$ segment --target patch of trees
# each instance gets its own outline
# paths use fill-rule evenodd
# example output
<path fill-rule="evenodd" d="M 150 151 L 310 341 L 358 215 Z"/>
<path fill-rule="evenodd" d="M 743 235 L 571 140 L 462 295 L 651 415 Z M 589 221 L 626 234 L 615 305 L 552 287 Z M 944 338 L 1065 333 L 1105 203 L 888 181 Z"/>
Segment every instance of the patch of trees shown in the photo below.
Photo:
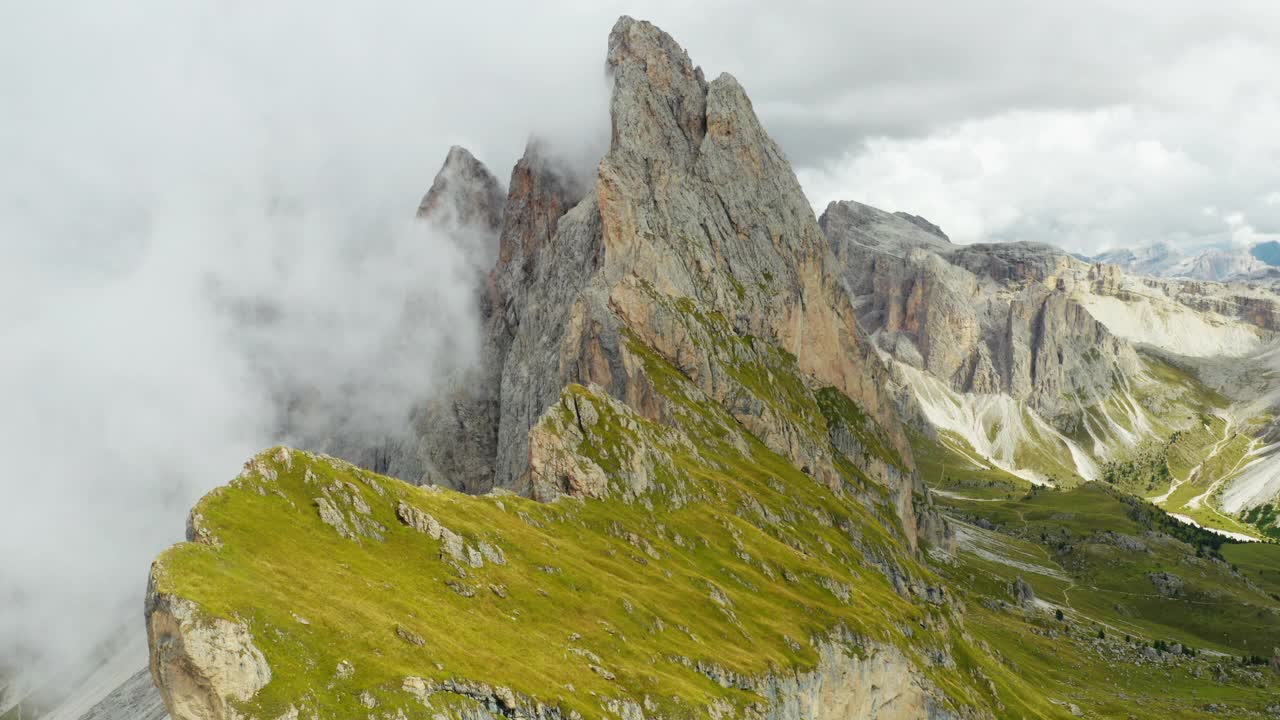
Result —
<path fill-rule="evenodd" d="M 1150 490 L 1169 483 L 1172 478 L 1167 462 L 1169 444 L 1152 444 L 1148 443 L 1137 450 L 1134 456 L 1122 461 L 1115 460 L 1105 463 L 1101 469 L 1101 479 L 1114 486 L 1126 489 L 1141 489 Z M 1170 444 L 1175 440 L 1171 439 Z"/>
<path fill-rule="evenodd" d="M 1208 530 L 1180 522 L 1158 507 L 1137 497 L 1129 496 L 1119 496 L 1120 500 L 1129 506 L 1128 517 L 1147 530 L 1165 533 L 1197 549 L 1197 556 L 1222 559 L 1220 550 L 1223 545 L 1236 542 L 1231 539 Z"/>

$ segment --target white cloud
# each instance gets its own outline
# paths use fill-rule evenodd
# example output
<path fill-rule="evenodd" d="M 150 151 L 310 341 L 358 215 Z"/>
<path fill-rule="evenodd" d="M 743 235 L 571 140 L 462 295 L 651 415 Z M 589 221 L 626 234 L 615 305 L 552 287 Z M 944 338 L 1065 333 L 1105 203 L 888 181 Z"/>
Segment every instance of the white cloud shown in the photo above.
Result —
<path fill-rule="evenodd" d="M 510 162 L 530 132 L 541 132 L 559 147 L 597 145 L 608 132 L 602 65 L 538 77 L 536 61 L 520 67 L 523 82 L 486 77 L 512 57 L 466 66 L 456 33 L 417 2 L 362 11 L 303 3 L 178 5 L 161 1 L 110 6 L 84 2 L 77 10 L 22 4 L 0 8 L 0 260 L 0 452 L 5 462 L 0 488 L 0 671 L 8 662 L 64 664 L 116 630 L 123 618 L 141 633 L 141 599 L 151 558 L 182 535 L 187 510 L 206 491 L 233 478 L 249 455 L 281 439 L 281 395 L 306 392 L 310 404 L 355 432 L 392 433 L 405 427 L 408 409 L 453 368 L 472 361 L 476 345 L 474 269 L 449 236 L 414 221 L 413 212 L 452 143 L 467 142 Z M 555 66 L 555 50 L 540 59 Z"/>
<path fill-rule="evenodd" d="M 1156 192 L 1177 197 L 1210 173 L 1186 155 L 1142 135 L 1142 124 L 1134 110 L 1125 107 L 1087 112 L 1055 111 L 1015 112 L 959 124 L 922 139 L 871 138 L 861 148 L 817 169 L 801 169 L 800 179 L 819 208 L 831 200 L 853 198 L 892 210 L 905 209 L 937 221 L 956 241 L 1017 240 L 1057 241 L 1077 247 L 1097 247 L 1116 241 L 1117 218 L 1141 218 Z"/>
<path fill-rule="evenodd" d="M 1265 200 L 1280 153 L 1280 89 L 1271 80 L 1269 68 L 1280 66 L 1280 51 L 1232 39 L 1192 51 L 1187 59 L 1153 72 L 1143 83 L 1151 92 L 1134 96 L 1129 102 L 1093 109 L 1011 110 L 947 125 L 918 137 L 872 137 L 839 156 L 803 169 L 797 173 L 819 209 L 829 200 L 848 198 L 925 215 L 960 242 L 1028 240 L 1056 243 L 1072 250 L 1095 251 L 1117 246 L 1170 241 L 1191 245 L 1238 241 L 1246 237 L 1205 207 L 1228 207 L 1253 220 L 1276 226 L 1276 208 Z"/>

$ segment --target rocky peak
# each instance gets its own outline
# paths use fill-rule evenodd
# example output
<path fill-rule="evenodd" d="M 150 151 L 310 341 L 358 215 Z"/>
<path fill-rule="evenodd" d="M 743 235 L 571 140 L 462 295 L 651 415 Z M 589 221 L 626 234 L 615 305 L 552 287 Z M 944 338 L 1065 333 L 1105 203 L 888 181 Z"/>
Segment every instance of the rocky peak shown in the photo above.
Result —
<path fill-rule="evenodd" d="M 453 226 L 475 226 L 496 234 L 501 224 L 504 194 L 500 184 L 490 171 L 465 148 L 456 145 L 451 147 L 442 166 L 417 210 L 417 217 Z"/>
<path fill-rule="evenodd" d="M 798 383 L 796 402 L 817 412 L 816 389 L 830 387 L 850 398 L 874 424 L 867 427 L 899 460 L 864 468 L 870 477 L 893 487 L 905 524 L 914 539 L 912 459 L 905 436 L 886 391 L 885 370 L 856 327 L 852 308 L 820 228 L 785 156 L 763 129 L 742 86 L 727 73 L 709 82 L 675 41 L 652 24 L 623 17 L 610 34 L 607 65 L 614 84 L 611 102 L 612 138 L 591 188 L 579 189 L 535 141 L 514 168 L 504 214 L 498 262 L 491 276 L 486 366 L 421 432 L 436 481 L 474 491 L 503 486 L 544 499 L 588 484 L 545 466 L 550 441 L 543 433 L 532 447 L 529 434 L 570 383 L 599 388 L 650 420 L 677 424 L 636 348 L 644 347 L 684 373 L 714 402 L 726 404 L 746 428 L 826 484 L 839 484 L 835 453 L 865 456 L 856 440 L 833 449 L 820 416 L 800 419 L 751 374 L 793 373 Z"/>
<path fill-rule="evenodd" d="M 754 289 L 769 278 L 794 282 L 800 263 L 812 263 L 821 252 L 821 235 L 788 161 L 762 128 L 742 86 L 728 73 L 708 82 L 669 35 L 650 24 L 623 17 L 610 36 L 609 64 L 614 80 L 612 101 L 613 141 L 600 166 L 597 190 L 605 228 L 604 241 L 617 266 L 651 281 L 668 281 L 676 292 L 719 305 L 750 305 L 760 293 L 736 292 L 739 285 Z M 654 253 L 686 257 L 691 261 L 683 268 L 667 267 Z"/>
<path fill-rule="evenodd" d="M 580 199 L 584 192 L 574 181 L 558 168 L 545 145 L 535 138 L 528 142 L 524 153 L 513 168 L 502 217 L 498 262 L 494 272 L 510 290 L 520 285 L 520 279 L 530 272 L 541 248 L 554 235 L 559 218 Z"/>
<path fill-rule="evenodd" d="M 877 370 L 862 357 L 848 300 L 835 273 L 829 272 L 827 244 L 787 159 L 763 129 L 742 86 L 728 73 L 708 83 L 669 36 L 651 24 L 622 18 L 610 38 L 610 64 L 615 81 L 612 105 L 614 140 L 600 166 L 597 193 L 606 253 L 605 274 L 614 282 L 629 275 L 670 295 L 693 298 L 727 317 L 737 331 L 773 339 L 798 358 L 801 369 L 857 397 L 880 423 L 892 429 L 897 423 L 878 391 L 865 385 Z M 894 440 L 900 451 L 909 457 L 905 441 Z"/>
<path fill-rule="evenodd" d="M 836 275 L 829 272 L 826 242 L 788 161 L 760 124 L 746 92 L 734 77 L 724 73 L 709 83 L 669 35 L 648 23 L 622 18 L 611 34 L 609 62 L 615 81 L 612 103 L 614 135 L 610 150 L 600 164 L 597 192 L 606 257 L 604 273 L 611 282 L 624 282 L 628 276 L 672 296 L 691 298 L 726 317 L 736 331 L 771 339 L 796 356 L 801 369 L 855 396 L 885 427 L 894 428 L 897 422 L 878 393 L 864 384 L 876 367 L 863 361 L 850 307 Z M 629 305 L 623 292 L 614 292 L 613 306 L 626 310 Z M 909 457 L 905 442 L 895 442 L 902 454 Z"/>
<path fill-rule="evenodd" d="M 632 155 L 635 160 L 667 161 L 681 165 L 688 165 L 696 155 L 706 130 L 706 106 L 707 84 L 700 68 L 693 66 L 688 54 L 668 35 L 650 23 L 623 16 L 617 21 L 609 37 L 607 67 L 614 83 L 611 104 L 612 133 L 610 155 Z"/>

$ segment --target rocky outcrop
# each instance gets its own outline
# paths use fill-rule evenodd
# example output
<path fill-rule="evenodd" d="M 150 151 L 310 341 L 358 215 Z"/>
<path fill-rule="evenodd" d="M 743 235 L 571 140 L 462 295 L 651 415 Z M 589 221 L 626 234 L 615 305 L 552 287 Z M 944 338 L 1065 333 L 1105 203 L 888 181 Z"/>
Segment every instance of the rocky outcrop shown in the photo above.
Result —
<path fill-rule="evenodd" d="M 957 716 L 945 709 L 936 691 L 917 669 L 895 648 L 879 648 L 855 658 L 838 643 L 823 643 L 819 647 L 820 658 L 815 671 L 788 676 L 768 676 L 756 684 L 755 691 L 770 701 L 770 710 L 763 715 L 766 720 L 843 720 L 847 718 L 864 718 L 880 720 L 948 720 Z"/>
<path fill-rule="evenodd" d="M 1179 595 L 1182 591 L 1185 584 L 1184 580 L 1180 577 L 1168 572 L 1161 571 L 1148 574 L 1148 578 L 1156 590 L 1161 596 L 1172 597 Z"/>
<path fill-rule="evenodd" d="M 1020 607 L 1026 609 L 1030 609 L 1034 607 L 1036 602 L 1036 598 L 1033 587 L 1028 583 L 1019 575 L 1010 583 L 1009 592 L 1016 604 Z"/>
<path fill-rule="evenodd" d="M 272 671 L 244 625 L 215 617 L 206 617 L 195 604 L 182 598 L 149 591 L 147 599 L 147 629 L 151 652 L 151 675 L 173 717 L 183 720 L 234 720 L 240 716 L 233 703 L 248 700 L 271 680 Z"/>
<path fill-rule="evenodd" d="M 763 699 L 750 717 L 761 720 L 954 720 L 958 716 L 947 710 L 939 692 L 895 647 L 878 647 L 857 652 L 840 642 L 819 642 L 816 668 L 804 673 L 770 673 L 760 677 L 741 677 L 701 663 L 696 667 L 723 687 L 751 691 Z M 544 720 L 565 720 L 559 708 L 546 706 L 503 687 L 454 681 L 436 683 L 409 676 L 403 683 L 406 691 L 426 705 L 435 696 L 457 695 L 475 701 L 479 706 L 462 716 L 469 720 L 500 720 L 514 716 Z M 641 702 L 613 701 L 617 715 L 638 720 L 663 717 Z M 732 707 L 711 708 L 711 717 L 731 716 Z"/>

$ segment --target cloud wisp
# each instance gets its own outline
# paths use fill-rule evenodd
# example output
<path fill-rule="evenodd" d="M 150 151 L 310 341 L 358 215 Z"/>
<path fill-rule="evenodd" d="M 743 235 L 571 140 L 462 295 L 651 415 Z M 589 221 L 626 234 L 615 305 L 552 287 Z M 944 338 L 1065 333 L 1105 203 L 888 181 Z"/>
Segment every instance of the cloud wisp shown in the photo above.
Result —
<path fill-rule="evenodd" d="M 301 2 L 256 9 L 212 2 L 201 10 L 144 2 L 124 9 L 84 3 L 75 17 L 35 8 L 6 8 L 0 55 L 0 93 L 8 116 L 0 129 L 0 336 L 7 351 L 0 356 L 0 448 L 7 465 L 0 492 L 0 656 L 40 677 L 73 665 L 95 646 L 121 632 L 142 633 L 142 597 L 150 558 L 182 536 L 187 509 L 206 491 L 232 478 L 249 455 L 275 442 L 334 437 L 394 438 L 408 430 L 408 414 L 448 376 L 476 360 L 478 277 L 484 262 L 458 228 L 415 220 L 414 211 L 451 144 L 459 141 L 513 156 L 531 131 L 558 145 L 607 136 L 605 81 L 600 65 L 583 69 L 579 86 L 547 107 L 515 88 L 498 113 L 493 101 L 507 90 L 475 93 L 476 76 L 447 81 L 449 57 L 414 50 L 446 32 L 426 12 L 405 6 L 361 14 L 321 13 Z M 466 100 L 473 101 L 466 114 L 439 109 Z M 467 118 L 488 112 L 490 122 L 467 123 Z"/>

